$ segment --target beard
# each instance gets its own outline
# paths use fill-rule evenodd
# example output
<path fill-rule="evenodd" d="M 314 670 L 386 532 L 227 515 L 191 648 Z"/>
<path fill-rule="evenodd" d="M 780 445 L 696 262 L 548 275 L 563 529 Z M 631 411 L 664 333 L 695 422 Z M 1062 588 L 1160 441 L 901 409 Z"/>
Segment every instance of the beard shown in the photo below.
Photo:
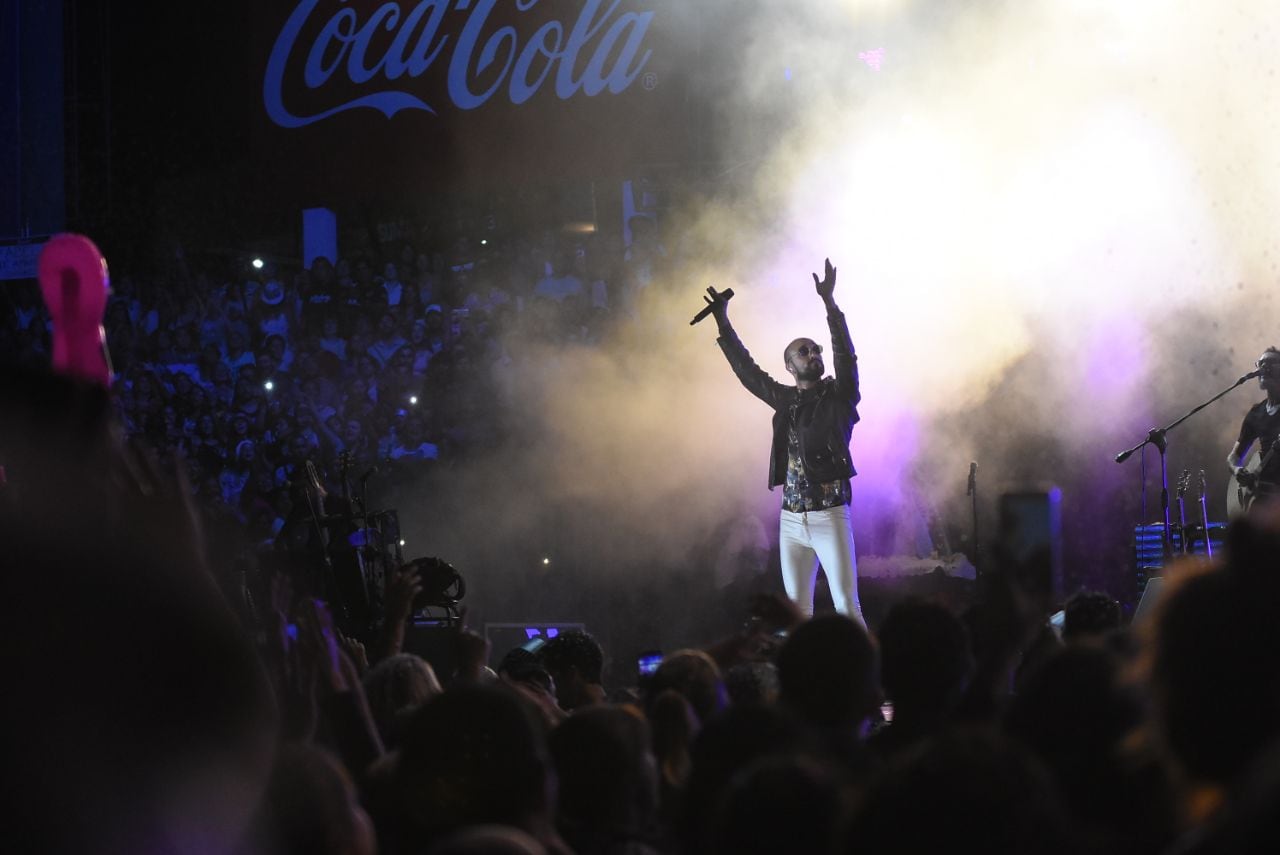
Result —
<path fill-rule="evenodd" d="M 799 380 L 812 381 L 821 379 L 824 373 L 824 366 L 821 361 L 815 361 L 797 369 L 794 376 Z"/>

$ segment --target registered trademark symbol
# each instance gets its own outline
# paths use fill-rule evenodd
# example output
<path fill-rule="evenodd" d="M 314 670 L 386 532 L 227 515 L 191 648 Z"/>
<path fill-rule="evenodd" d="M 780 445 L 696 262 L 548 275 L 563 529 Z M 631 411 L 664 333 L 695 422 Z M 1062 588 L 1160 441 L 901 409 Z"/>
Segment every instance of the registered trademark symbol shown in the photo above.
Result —
<path fill-rule="evenodd" d="M 658 75 L 654 72 L 647 72 L 642 79 L 642 84 L 645 89 L 651 91 L 655 89 L 658 85 L 659 80 Z"/>

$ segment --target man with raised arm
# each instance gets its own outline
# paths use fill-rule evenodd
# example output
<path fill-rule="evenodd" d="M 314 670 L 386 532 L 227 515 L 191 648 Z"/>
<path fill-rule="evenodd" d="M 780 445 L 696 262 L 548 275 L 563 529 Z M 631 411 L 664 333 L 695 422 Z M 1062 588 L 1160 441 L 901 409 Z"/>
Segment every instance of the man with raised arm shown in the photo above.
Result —
<path fill-rule="evenodd" d="M 708 287 L 706 301 L 719 327 L 718 343 L 743 386 L 773 409 L 773 432 L 768 487 L 783 486 L 780 532 L 781 569 L 786 592 L 807 614 L 812 615 L 818 561 L 826 574 L 836 611 L 863 622 L 857 591 L 855 550 L 850 523 L 851 478 L 856 474 L 848 451 L 852 427 L 859 419 L 857 408 L 860 397 L 856 358 L 844 316 L 833 299 L 837 271 L 827 259 L 823 279 L 813 274 L 816 291 L 826 308 L 835 378 L 824 376 L 823 348 L 810 338 L 797 338 L 784 349 L 784 367 L 794 379 L 794 387 L 778 382 L 755 363 L 733 329 L 727 314 L 728 300 L 724 293 Z"/>

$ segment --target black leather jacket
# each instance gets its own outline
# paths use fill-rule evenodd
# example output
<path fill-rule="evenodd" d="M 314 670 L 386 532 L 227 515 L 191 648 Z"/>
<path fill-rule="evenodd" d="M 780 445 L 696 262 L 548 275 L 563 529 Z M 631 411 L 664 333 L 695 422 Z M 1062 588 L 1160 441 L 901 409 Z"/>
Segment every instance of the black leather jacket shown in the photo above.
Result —
<path fill-rule="evenodd" d="M 827 318 L 832 340 L 832 361 L 836 377 L 826 377 L 811 391 L 803 396 L 797 386 L 779 383 L 757 365 L 728 322 L 721 327 L 718 343 L 742 385 L 774 410 L 772 446 L 769 467 L 768 489 L 785 483 L 788 453 L 788 426 L 794 418 L 797 428 L 802 460 L 809 480 L 816 483 L 850 478 L 857 474 L 849 453 L 851 430 L 860 419 L 857 408 L 860 398 L 857 362 L 844 314 L 834 307 L 829 309 Z"/>

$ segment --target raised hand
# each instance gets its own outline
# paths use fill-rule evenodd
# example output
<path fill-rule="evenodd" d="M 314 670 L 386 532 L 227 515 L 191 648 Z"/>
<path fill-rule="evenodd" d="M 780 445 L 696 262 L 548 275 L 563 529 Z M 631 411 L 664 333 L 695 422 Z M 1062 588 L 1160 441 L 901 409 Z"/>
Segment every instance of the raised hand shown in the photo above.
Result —
<path fill-rule="evenodd" d="M 385 602 L 385 620 L 403 622 L 412 614 L 414 601 L 422 589 L 422 583 L 417 569 L 406 565 L 396 572 L 387 587 Z"/>
<path fill-rule="evenodd" d="M 483 676 L 485 667 L 491 651 L 490 643 L 487 639 L 467 627 L 467 608 L 463 607 L 454 626 L 456 635 L 454 641 L 457 670 L 454 676 L 455 680 L 470 682 L 478 682 Z"/>
<path fill-rule="evenodd" d="M 374 647 L 374 661 L 381 661 L 399 653 L 403 647 L 406 625 L 413 612 L 414 601 L 422 589 L 422 582 L 417 569 L 407 565 L 398 569 L 387 582 L 385 594 L 383 627 Z"/>
<path fill-rule="evenodd" d="M 354 666 L 358 674 L 362 675 L 369 670 L 369 662 L 367 652 L 364 644 L 358 640 L 338 632 L 337 639 L 342 651 Z"/>
<path fill-rule="evenodd" d="M 726 296 L 726 292 L 719 292 L 713 287 L 706 288 L 708 296 L 703 298 L 716 320 L 718 325 L 727 321 L 727 309 L 729 297 Z"/>
<path fill-rule="evenodd" d="M 837 269 L 833 266 L 829 259 L 825 259 L 824 278 L 820 281 L 816 273 L 812 274 L 818 295 L 825 301 L 832 299 L 836 282 L 836 277 Z"/>
<path fill-rule="evenodd" d="M 315 679 L 313 683 L 312 708 L 323 712 L 327 719 L 327 731 L 332 734 L 341 757 L 351 770 L 364 770 L 384 751 L 363 690 L 359 668 L 343 650 L 343 638 L 334 625 L 328 606 L 321 600 L 307 599 L 300 603 L 300 612 L 298 616 L 299 642 L 297 649 L 300 654 L 311 657 L 314 664 Z M 349 714 L 336 711 L 345 707 L 354 713 L 354 720 L 347 721 Z"/>
<path fill-rule="evenodd" d="M 297 623 L 299 634 L 297 649 L 305 655 L 311 657 L 316 664 L 319 676 L 333 692 L 350 691 L 348 674 L 343 665 L 344 656 L 341 647 L 337 630 L 334 626 L 329 608 L 323 601 L 309 598 L 300 602 Z"/>

